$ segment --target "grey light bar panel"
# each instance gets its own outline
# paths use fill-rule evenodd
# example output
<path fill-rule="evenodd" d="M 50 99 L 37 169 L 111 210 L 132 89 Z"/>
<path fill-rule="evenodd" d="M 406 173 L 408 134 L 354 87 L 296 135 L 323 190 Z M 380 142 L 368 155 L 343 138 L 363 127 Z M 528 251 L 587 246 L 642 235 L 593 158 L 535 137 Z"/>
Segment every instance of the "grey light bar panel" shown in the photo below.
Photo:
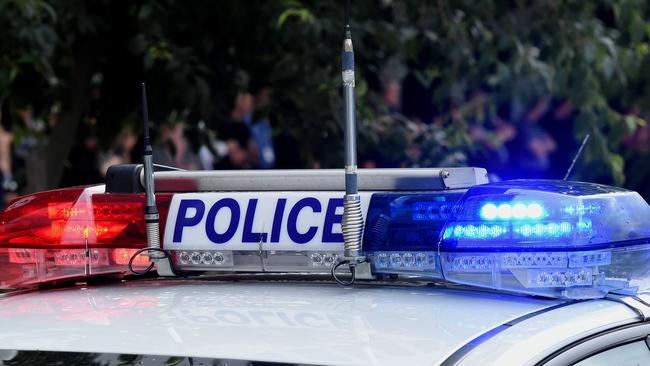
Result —
<path fill-rule="evenodd" d="M 218 171 L 172 171 L 154 172 L 155 188 L 157 192 L 192 192 L 215 191 L 344 191 L 344 169 L 303 169 L 301 170 L 248 170 L 230 171 L 226 170 Z M 443 190 L 448 189 L 465 188 L 479 184 L 487 183 L 487 171 L 482 168 L 429 168 L 387 169 L 359 169 L 358 180 L 359 189 L 363 191 Z"/>

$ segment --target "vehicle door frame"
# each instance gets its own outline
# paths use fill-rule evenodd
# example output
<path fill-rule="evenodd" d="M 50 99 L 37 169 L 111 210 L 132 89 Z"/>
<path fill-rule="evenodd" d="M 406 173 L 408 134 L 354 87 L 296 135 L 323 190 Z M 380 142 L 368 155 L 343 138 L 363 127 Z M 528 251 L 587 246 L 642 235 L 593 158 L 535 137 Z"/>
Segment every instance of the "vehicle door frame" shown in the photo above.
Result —
<path fill-rule="evenodd" d="M 535 365 L 556 366 L 572 365 L 597 354 L 635 341 L 644 340 L 648 349 L 648 353 L 650 353 L 650 322 L 643 322 L 641 323 L 635 323 L 624 326 L 611 329 L 591 335 L 564 347 L 547 356 Z"/>

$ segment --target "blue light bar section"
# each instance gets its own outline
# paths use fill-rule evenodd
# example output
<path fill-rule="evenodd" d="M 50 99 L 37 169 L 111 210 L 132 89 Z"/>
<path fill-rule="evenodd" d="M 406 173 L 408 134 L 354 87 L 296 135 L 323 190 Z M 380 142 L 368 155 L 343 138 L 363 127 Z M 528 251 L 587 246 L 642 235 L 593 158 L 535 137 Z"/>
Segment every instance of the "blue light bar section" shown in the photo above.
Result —
<path fill-rule="evenodd" d="M 368 253 L 373 252 L 412 252 L 416 254 L 420 252 L 436 252 L 438 248 L 439 238 L 445 223 L 453 218 L 456 206 L 467 190 L 454 190 L 450 191 L 425 193 L 406 192 L 402 193 L 379 193 L 373 194 L 369 206 L 363 240 L 364 251 Z M 406 258 L 410 258 L 407 254 Z"/>
<path fill-rule="evenodd" d="M 374 274 L 420 276 L 489 289 L 541 296 L 577 299 L 601 298 L 611 291 L 632 294 L 650 289 L 650 207 L 637 193 L 618 188 L 594 184 L 559 181 L 536 181 L 525 180 L 486 184 L 463 191 L 374 194 L 370 202 L 364 239 L 364 251 L 370 262 Z"/>
<path fill-rule="evenodd" d="M 637 193 L 619 188 L 589 183 L 536 180 L 519 180 L 481 185 L 470 188 L 459 203 L 453 218 L 446 224 L 442 237 L 441 250 L 446 252 L 455 251 L 483 251 L 492 252 L 554 250 L 592 250 L 615 247 L 617 244 L 650 237 L 650 207 Z"/>

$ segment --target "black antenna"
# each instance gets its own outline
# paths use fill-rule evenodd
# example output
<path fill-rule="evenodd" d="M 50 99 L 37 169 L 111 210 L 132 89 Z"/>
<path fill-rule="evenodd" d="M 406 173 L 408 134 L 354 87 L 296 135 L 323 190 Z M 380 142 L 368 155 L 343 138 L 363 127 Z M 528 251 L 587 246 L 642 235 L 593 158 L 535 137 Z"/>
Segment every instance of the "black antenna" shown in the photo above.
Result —
<path fill-rule="evenodd" d="M 135 252 L 130 259 L 129 264 L 129 268 L 131 272 L 138 275 L 142 275 L 147 273 L 151 270 L 158 259 L 166 258 L 167 254 L 163 251 L 160 245 L 159 220 L 159 214 L 156 206 L 153 173 L 153 164 L 152 157 L 153 151 L 150 137 L 147 96 L 145 83 L 141 83 L 142 101 L 142 110 L 143 132 L 144 136 L 143 143 L 143 150 L 144 186 L 146 201 L 144 213 L 147 241 L 147 247 L 141 249 Z M 151 258 L 152 262 L 145 270 L 141 272 L 133 269 L 133 260 L 142 253 L 146 253 Z"/>
<path fill-rule="evenodd" d="M 149 272 L 156 263 L 158 275 L 164 275 L 171 276 L 175 275 L 174 271 L 169 260 L 170 256 L 161 246 L 160 242 L 159 215 L 156 204 L 155 198 L 153 162 L 153 152 L 149 130 L 149 122 L 147 96 L 145 83 L 141 83 L 142 99 L 142 109 L 143 131 L 144 138 L 143 143 L 144 147 L 143 150 L 144 186 L 146 201 L 144 213 L 147 241 L 147 247 L 138 250 L 131 256 L 128 266 L 130 271 L 134 274 L 139 275 L 143 275 Z M 143 253 L 149 256 L 152 262 L 144 271 L 135 271 L 132 264 L 136 257 Z"/>
<path fill-rule="evenodd" d="M 587 134 L 584 138 L 582 142 L 569 167 L 563 179 L 565 181 L 568 179 L 574 168 L 577 160 L 581 156 L 582 152 L 590 137 L 590 134 Z"/>
<path fill-rule="evenodd" d="M 153 174 L 153 166 L 152 155 L 153 151 L 149 131 L 149 122 L 147 96 L 145 83 L 142 83 L 142 114 L 143 120 L 144 142 L 143 162 L 144 168 L 144 185 L 146 197 L 145 214 L 145 218 L 147 237 L 147 241 L 148 247 L 156 248 L 160 248 L 159 223 L 159 215 L 155 200 L 155 194 Z"/>

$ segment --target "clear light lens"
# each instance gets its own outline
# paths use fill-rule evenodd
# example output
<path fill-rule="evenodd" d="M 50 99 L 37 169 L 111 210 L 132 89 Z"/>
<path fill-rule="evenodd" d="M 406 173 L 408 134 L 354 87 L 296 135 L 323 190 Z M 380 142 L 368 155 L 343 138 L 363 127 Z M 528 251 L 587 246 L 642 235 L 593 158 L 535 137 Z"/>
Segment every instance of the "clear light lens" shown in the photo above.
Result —
<path fill-rule="evenodd" d="M 416 273 L 422 275 L 426 272 L 426 276 L 436 277 L 440 277 L 438 272 L 439 266 L 436 261 L 438 257 L 436 252 L 375 252 L 369 256 L 371 264 L 375 273 L 407 274 L 412 273 Z"/>
<path fill-rule="evenodd" d="M 441 263 L 445 279 L 453 282 L 508 291 L 554 297 L 574 298 L 578 299 L 602 297 L 612 290 L 630 294 L 650 287 L 650 268 L 645 264 L 650 258 L 650 244 L 640 244 L 618 249 L 577 252 L 524 252 L 488 253 L 441 253 Z"/>
<path fill-rule="evenodd" d="M 211 269 L 214 267 L 233 267 L 233 257 L 232 252 L 212 251 L 174 251 L 174 255 L 173 257 L 180 268 L 185 269 L 189 268 L 200 269 Z"/>
<path fill-rule="evenodd" d="M 0 288 L 19 288 L 40 283 L 84 277 L 90 275 L 101 275 L 120 274 L 127 271 L 125 262 L 121 260 L 123 254 L 118 252 L 119 248 L 96 248 L 90 249 L 87 257 L 85 249 L 46 249 L 0 248 Z M 143 257 L 146 262 L 142 264 L 137 258 L 134 264 L 135 268 L 143 268 L 149 265 L 148 257 Z"/>
<path fill-rule="evenodd" d="M 172 250 L 172 259 L 177 269 L 184 271 L 217 271 L 240 272 L 315 272 L 324 273 L 329 271 L 331 267 L 343 259 L 343 252 L 322 251 L 318 252 L 308 251 L 266 251 L 261 253 L 257 251 L 238 251 Z"/>
<path fill-rule="evenodd" d="M 579 286 L 591 286 L 593 283 L 593 271 L 589 268 L 580 268 L 576 269 L 562 269 L 554 270 L 536 269 L 514 270 L 513 273 L 519 282 L 527 288 L 565 288 Z"/>

